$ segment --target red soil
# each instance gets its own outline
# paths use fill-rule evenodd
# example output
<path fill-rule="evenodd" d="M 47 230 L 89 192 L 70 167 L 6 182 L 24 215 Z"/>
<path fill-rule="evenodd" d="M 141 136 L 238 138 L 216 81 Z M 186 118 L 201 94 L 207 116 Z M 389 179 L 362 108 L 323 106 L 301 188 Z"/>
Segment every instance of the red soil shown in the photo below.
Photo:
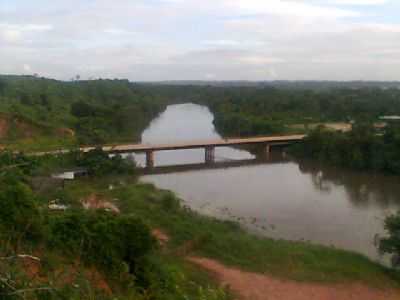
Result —
<path fill-rule="evenodd" d="M 85 209 L 103 209 L 111 211 L 117 214 L 121 213 L 119 209 L 116 205 L 96 194 L 91 194 L 91 195 L 81 201 L 82 204 Z"/>
<path fill-rule="evenodd" d="M 237 269 L 227 267 L 211 259 L 195 257 L 189 257 L 188 260 L 193 263 L 215 274 L 218 279 L 224 286 L 228 286 L 241 300 L 362 300 L 395 300 L 400 299 L 400 292 L 393 290 L 382 290 L 371 288 L 365 285 L 357 283 L 353 284 L 333 284 L 327 285 L 312 283 L 303 283 L 285 280 L 280 280 L 267 275 L 253 273 L 241 271 Z"/>
<path fill-rule="evenodd" d="M 169 236 L 159 229 L 153 229 L 151 233 L 152 233 L 153 237 L 158 241 L 161 247 L 163 247 L 168 243 L 170 239 Z"/>
<path fill-rule="evenodd" d="M 1 118 L 0 119 L 0 138 L 6 138 L 8 134 L 9 127 L 9 123 L 7 119 Z"/>

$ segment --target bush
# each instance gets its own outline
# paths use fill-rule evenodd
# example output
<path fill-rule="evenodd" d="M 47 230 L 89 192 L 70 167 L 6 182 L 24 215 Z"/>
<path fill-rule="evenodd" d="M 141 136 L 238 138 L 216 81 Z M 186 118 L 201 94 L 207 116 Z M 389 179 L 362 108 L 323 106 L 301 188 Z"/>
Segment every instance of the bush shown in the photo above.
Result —
<path fill-rule="evenodd" d="M 179 210 L 180 206 L 181 206 L 180 201 L 173 193 L 167 193 L 162 197 L 161 202 L 162 207 L 167 211 L 174 212 Z"/>
<path fill-rule="evenodd" d="M 22 181 L 23 175 L 18 170 L 13 172 L 8 172 L 7 175 L 0 177 L 0 225 L 10 238 L 13 239 L 21 238 L 36 239 L 40 236 L 41 230 L 41 216 L 32 191 L 29 186 Z"/>
<path fill-rule="evenodd" d="M 397 256 L 400 256 L 400 213 L 396 214 L 398 215 L 393 215 L 388 217 L 385 221 L 385 228 L 389 235 L 387 238 L 383 238 L 380 242 L 380 250 L 385 253 L 393 254 Z"/>
<path fill-rule="evenodd" d="M 26 156 L 20 153 L 15 153 L 8 151 L 0 151 L 0 172 L 4 175 L 9 175 L 4 173 L 6 172 L 18 170 L 24 175 L 32 175 L 37 169 L 39 165 L 38 159 Z"/>
<path fill-rule="evenodd" d="M 134 274 L 139 267 L 142 260 L 156 245 L 148 227 L 140 220 L 130 216 L 121 216 L 103 211 L 90 212 L 74 211 L 64 215 L 56 216 L 50 219 L 50 226 L 51 236 L 49 242 L 52 247 L 61 249 L 72 254 L 80 254 L 85 261 L 99 265 L 108 270 L 118 270 L 124 263 L 128 265 L 130 272 Z"/>
<path fill-rule="evenodd" d="M 89 174 L 95 176 L 100 176 L 116 174 L 124 174 L 135 175 L 136 166 L 133 160 L 124 159 L 119 155 L 114 155 L 113 157 L 109 157 L 109 155 L 101 149 L 96 149 L 90 151 L 86 153 L 81 153 L 77 160 L 77 164 L 88 169 Z"/>

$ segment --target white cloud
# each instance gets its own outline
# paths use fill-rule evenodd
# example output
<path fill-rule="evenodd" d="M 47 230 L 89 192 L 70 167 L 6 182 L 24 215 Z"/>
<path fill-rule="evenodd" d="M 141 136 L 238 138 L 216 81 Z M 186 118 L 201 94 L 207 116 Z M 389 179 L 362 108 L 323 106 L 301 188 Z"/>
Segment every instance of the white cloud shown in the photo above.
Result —
<path fill-rule="evenodd" d="M 266 1 L 254 0 L 240 0 L 234 1 L 226 0 L 226 5 L 232 7 L 236 8 L 246 13 L 258 14 L 262 14 L 291 15 L 305 17 L 337 18 L 344 17 L 356 17 L 360 15 L 359 13 L 355 11 L 342 9 L 333 7 L 329 7 L 305 3 L 297 1 L 271 0 Z"/>
<path fill-rule="evenodd" d="M 24 72 L 31 73 L 32 71 L 32 69 L 30 65 L 28 64 L 24 64 L 23 67 Z"/>
<path fill-rule="evenodd" d="M 242 63 L 254 65 L 259 65 L 274 64 L 281 63 L 285 62 L 285 60 L 281 58 L 272 57 L 260 55 L 251 55 L 247 56 L 244 56 L 239 58 L 239 59 Z"/>
<path fill-rule="evenodd" d="M 220 46 L 224 47 L 237 46 L 241 44 L 239 41 L 231 40 L 226 40 L 223 39 L 219 40 L 207 40 L 203 42 L 205 45 L 212 46 L 216 46 L 220 47 Z"/>
<path fill-rule="evenodd" d="M 15 23 L 17 24 L 11 23 L 0 23 L 0 29 L 4 29 L 13 30 L 21 32 L 38 31 L 38 32 L 43 31 L 48 31 L 53 29 L 53 26 L 48 24 L 21 24 Z"/>
<path fill-rule="evenodd" d="M 0 29 L 0 38 L 6 43 L 14 43 L 20 40 L 22 36 L 21 32 L 17 30 L 11 29 Z"/>
<path fill-rule="evenodd" d="M 3 41 L 3 43 L 8 43 L 13 44 L 22 41 L 25 34 L 30 34 L 40 32 L 44 32 L 52 30 L 53 26 L 46 24 L 22 24 L 4 23 L 0 23 L 0 41 Z"/>
<path fill-rule="evenodd" d="M 326 2 L 330 4 L 343 5 L 382 5 L 387 3 L 389 1 L 385 0 L 330 0 Z"/>
<path fill-rule="evenodd" d="M 216 79 L 216 75 L 211 73 L 207 73 L 209 74 L 205 74 L 204 78 L 208 80 L 212 80 Z"/>
<path fill-rule="evenodd" d="M 133 32 L 120 28 L 107 28 L 103 30 L 103 32 L 108 34 L 115 35 L 125 35 L 134 34 Z"/>
<path fill-rule="evenodd" d="M 119 0 L 110 5 L 109 0 L 82 1 L 78 0 L 60 0 L 46 6 L 41 6 L 34 12 L 22 6 L 14 11 L 0 12 L 0 56 L 2 60 L 0 72 L 20 73 L 23 65 L 29 62 L 29 68 L 40 74 L 67 79 L 78 73 L 85 77 L 127 77 L 134 80 L 197 79 L 207 78 L 255 80 L 272 79 L 400 79 L 400 22 L 395 21 L 395 11 L 392 15 L 392 21 L 382 19 L 388 10 L 377 11 L 390 2 L 382 0 L 174 0 L 149 1 L 145 0 Z M 374 14 L 364 16 L 372 7 Z M 390 1 L 391 9 L 395 1 Z"/>

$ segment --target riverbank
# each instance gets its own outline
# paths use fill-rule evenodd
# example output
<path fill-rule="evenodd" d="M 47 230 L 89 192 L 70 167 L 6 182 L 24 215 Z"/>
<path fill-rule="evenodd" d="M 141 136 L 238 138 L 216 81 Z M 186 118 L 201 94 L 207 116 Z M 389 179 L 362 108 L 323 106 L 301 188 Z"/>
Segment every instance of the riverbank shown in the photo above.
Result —
<path fill-rule="evenodd" d="M 330 292 L 336 287 L 341 287 L 349 296 L 355 289 L 368 293 L 367 299 L 380 300 L 382 295 L 400 295 L 399 274 L 372 262 L 362 255 L 307 243 L 268 239 L 250 234 L 236 223 L 203 216 L 190 209 L 171 192 L 138 182 L 131 163 L 117 158 L 109 159 L 107 155 L 94 152 L 70 160 L 79 166 L 87 165 L 89 176 L 62 183 L 48 177 L 54 172 L 55 165 L 65 165 L 67 157 L 59 158 L 52 157 L 36 159 L 17 157 L 11 159 L 5 154 L 2 158 L 4 169 L 10 171 L 9 176 L 1 177 L 0 183 L 4 193 L 0 198 L 3 215 L 1 225 L 5 230 L 1 237 L 0 245 L 0 293 L 10 300 L 15 291 L 24 293 L 24 286 L 31 286 L 28 299 L 42 299 L 43 294 L 50 299 L 57 299 L 61 296 L 67 299 L 132 299 L 177 300 L 192 299 L 225 300 L 238 299 L 265 300 L 253 294 L 262 294 L 266 286 L 276 285 L 277 289 L 268 299 L 291 299 L 295 297 L 275 298 L 284 290 L 295 292 L 298 288 L 303 290 L 305 295 L 314 295 L 314 289 L 334 296 L 337 292 Z M 261 284 L 244 287 L 242 282 L 253 282 L 253 278 Z M 323 300 L 327 299 L 309 297 L 308 299 Z M 16 278 L 7 280 L 11 273 Z M 22 236 L 14 241 L 13 236 Z M 348 298 L 333 298 L 344 300 Z"/>
<path fill-rule="evenodd" d="M 177 198 L 169 192 L 157 190 L 154 186 L 147 184 L 129 184 L 108 189 L 108 185 L 100 181 L 85 180 L 70 184 L 67 188 L 68 193 L 75 198 L 84 198 L 96 191 L 119 207 L 122 214 L 134 215 L 141 218 L 152 228 L 161 228 L 170 238 L 168 245 L 168 252 L 189 255 L 195 255 L 215 259 L 229 266 L 236 267 L 246 271 L 268 274 L 278 278 L 300 281 L 330 283 L 345 283 L 358 282 L 374 287 L 399 287 L 396 281 L 400 278 L 399 274 L 375 263 L 361 255 L 341 250 L 306 243 L 262 238 L 248 233 L 235 223 L 221 221 L 200 215 L 185 207 L 181 207 Z"/>

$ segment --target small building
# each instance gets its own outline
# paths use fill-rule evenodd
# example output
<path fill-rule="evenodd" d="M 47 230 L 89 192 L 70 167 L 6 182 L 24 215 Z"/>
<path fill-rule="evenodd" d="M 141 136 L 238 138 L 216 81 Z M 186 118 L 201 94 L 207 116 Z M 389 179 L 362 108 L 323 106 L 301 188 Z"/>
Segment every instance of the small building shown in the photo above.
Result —
<path fill-rule="evenodd" d="M 70 207 L 64 204 L 61 204 L 59 199 L 57 199 L 49 202 L 48 208 L 53 211 L 64 211 L 68 209 Z"/>
<path fill-rule="evenodd" d="M 383 121 L 387 125 L 391 125 L 400 126 L 400 116 L 396 115 L 392 115 L 388 116 L 383 116 L 379 117 L 379 120 Z"/>
<path fill-rule="evenodd" d="M 380 120 L 388 122 L 400 122 L 400 116 L 396 115 L 393 115 L 389 116 L 383 116 L 379 117 Z"/>
<path fill-rule="evenodd" d="M 55 179 L 69 180 L 73 180 L 79 177 L 86 176 L 88 175 L 88 170 L 84 168 L 73 168 L 75 169 L 70 169 L 61 171 L 58 173 L 53 174 L 51 177 Z"/>

